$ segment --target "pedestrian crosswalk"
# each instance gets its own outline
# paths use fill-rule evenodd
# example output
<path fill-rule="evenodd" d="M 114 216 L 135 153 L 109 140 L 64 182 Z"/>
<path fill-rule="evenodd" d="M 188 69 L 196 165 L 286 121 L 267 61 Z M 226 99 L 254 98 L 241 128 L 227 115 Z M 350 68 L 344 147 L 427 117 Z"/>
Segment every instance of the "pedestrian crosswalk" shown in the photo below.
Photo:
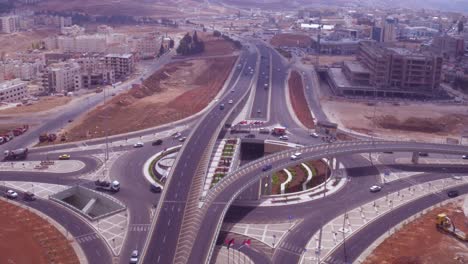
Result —
<path fill-rule="evenodd" d="M 92 241 L 96 239 L 99 239 L 99 235 L 96 233 L 91 233 L 89 234 L 78 236 L 75 238 L 78 243 L 81 244 L 86 243 Z"/>
<path fill-rule="evenodd" d="M 149 230 L 150 226 L 149 224 L 134 224 L 129 226 L 129 231 L 132 232 L 145 232 Z"/>

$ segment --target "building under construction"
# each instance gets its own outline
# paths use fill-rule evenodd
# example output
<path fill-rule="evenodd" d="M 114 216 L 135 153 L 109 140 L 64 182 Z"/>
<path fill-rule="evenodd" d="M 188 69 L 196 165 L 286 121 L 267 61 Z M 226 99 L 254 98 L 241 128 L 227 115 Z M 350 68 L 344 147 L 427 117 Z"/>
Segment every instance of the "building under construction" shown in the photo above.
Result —
<path fill-rule="evenodd" d="M 370 41 L 365 41 L 360 43 L 358 54 L 358 61 L 354 62 L 345 62 L 342 69 L 335 68 L 329 69 L 330 83 L 337 94 L 363 95 L 392 96 L 401 96 L 432 97 L 438 94 L 441 80 L 442 57 L 438 55 L 418 53 L 402 48 L 387 46 L 383 44 Z"/>

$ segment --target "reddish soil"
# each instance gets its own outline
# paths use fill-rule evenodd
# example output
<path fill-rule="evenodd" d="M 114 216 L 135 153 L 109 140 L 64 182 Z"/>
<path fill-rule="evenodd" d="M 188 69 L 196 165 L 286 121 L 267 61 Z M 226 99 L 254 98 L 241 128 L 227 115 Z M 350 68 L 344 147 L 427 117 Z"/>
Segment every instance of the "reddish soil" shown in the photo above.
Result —
<path fill-rule="evenodd" d="M 278 34 L 273 37 L 270 42 L 272 45 L 277 46 L 299 47 L 306 48 L 311 46 L 312 41 L 310 37 L 309 36 L 296 34 L 284 33 L 286 34 Z"/>
<path fill-rule="evenodd" d="M 222 87 L 236 61 L 236 57 L 232 56 L 172 63 L 166 66 L 144 81 L 144 85 L 135 87 L 123 94 L 113 97 L 105 106 L 101 106 L 87 114 L 82 120 L 75 121 L 72 127 L 68 129 L 67 134 L 68 141 L 72 141 L 102 137 L 106 135 L 103 124 L 109 129 L 109 135 L 120 134 L 156 126 L 182 119 L 199 112 L 210 103 Z"/>
<path fill-rule="evenodd" d="M 329 177 L 330 176 L 330 172 L 327 168 L 327 164 L 320 160 L 314 160 L 316 161 L 311 161 L 307 162 L 310 168 L 314 168 L 317 174 L 313 176 L 312 179 L 307 185 L 308 188 L 312 188 L 317 186 L 321 184 L 326 181 Z"/>
<path fill-rule="evenodd" d="M 278 177 L 279 180 L 277 184 L 272 184 L 272 189 L 271 194 L 279 194 L 281 193 L 281 189 L 280 185 L 286 181 L 288 177 L 287 177 L 286 173 L 282 170 L 275 173 Z"/>
<path fill-rule="evenodd" d="M 198 38 L 204 41 L 205 49 L 203 53 L 193 55 L 189 56 L 177 56 L 177 58 L 195 57 L 216 56 L 221 56 L 232 55 L 237 49 L 232 42 L 224 40 L 222 37 L 215 37 L 211 34 L 201 32 L 197 31 Z M 189 33 L 193 36 L 193 31 Z"/>
<path fill-rule="evenodd" d="M 290 77 L 288 81 L 289 88 L 289 92 L 292 106 L 296 115 L 301 123 L 308 128 L 312 129 L 315 127 L 314 120 L 312 116 L 305 97 L 302 80 L 301 75 L 296 71 L 292 71 Z"/>
<path fill-rule="evenodd" d="M 321 184 L 329 177 L 329 171 L 327 171 L 327 165 L 322 161 L 310 161 L 306 162 L 311 168 L 315 168 L 317 175 L 314 175 L 311 181 L 307 185 L 308 188 L 312 188 Z M 302 191 L 302 184 L 306 181 L 307 177 L 306 172 L 301 165 L 297 165 L 297 166 L 290 168 L 294 170 L 296 174 L 286 188 L 286 193 L 292 193 Z M 285 172 L 281 170 L 277 174 L 279 179 L 278 184 L 272 184 L 272 195 L 281 193 L 280 188 L 281 183 L 283 183 L 287 180 L 287 176 Z"/>
<path fill-rule="evenodd" d="M 455 224 L 455 226 L 465 232 L 468 232 L 467 220 L 461 208 L 462 202 L 456 202 L 443 207 L 444 208 L 437 208 L 424 215 L 405 226 L 378 246 L 374 251 L 363 263 L 368 264 L 381 263 L 385 264 L 396 263 L 409 264 L 456 263 L 468 263 L 468 248 L 464 242 L 458 240 L 451 235 L 438 230 L 435 225 L 435 220 L 438 213 L 446 213 L 452 220 Z"/>
<path fill-rule="evenodd" d="M 1 228 L 0 235 L 0 263 L 33 263 L 37 264 L 56 263 L 64 263 L 62 264 L 74 263 L 78 264 L 79 261 L 73 249 L 70 245 L 68 240 L 54 227 L 45 220 L 37 215 L 29 211 L 7 202 L 0 200 L 0 224 Z"/>
<path fill-rule="evenodd" d="M 294 169 L 296 176 L 293 177 L 293 179 L 286 188 L 286 193 L 291 193 L 298 192 L 303 190 L 302 185 L 306 180 L 307 179 L 307 175 L 302 166 L 300 164 L 290 169 Z"/>

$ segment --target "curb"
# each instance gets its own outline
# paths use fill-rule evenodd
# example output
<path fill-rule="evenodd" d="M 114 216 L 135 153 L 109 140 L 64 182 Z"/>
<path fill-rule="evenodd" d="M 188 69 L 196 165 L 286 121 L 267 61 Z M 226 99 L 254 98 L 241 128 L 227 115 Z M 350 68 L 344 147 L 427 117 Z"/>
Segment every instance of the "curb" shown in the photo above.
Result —
<path fill-rule="evenodd" d="M 66 228 L 61 225 L 52 218 L 48 216 L 40 211 L 36 209 L 21 203 L 17 202 L 1 197 L 0 200 L 13 204 L 19 207 L 29 211 L 37 215 L 46 221 L 57 229 L 65 238 L 69 243 L 71 241 L 68 237 L 68 233 L 69 233 L 66 229 Z M 84 252 L 79 244 L 76 240 L 74 236 L 70 234 L 71 236 L 71 240 L 72 242 L 70 244 L 74 251 L 78 259 L 81 264 L 87 264 L 89 263 Z"/>
<path fill-rule="evenodd" d="M 233 68 L 224 83 L 225 83 L 221 89 L 216 95 L 213 101 L 209 102 L 205 107 L 205 108 L 198 112 L 192 115 L 180 120 L 158 126 L 130 132 L 126 133 L 108 136 L 109 141 L 118 137 L 131 137 L 135 135 L 135 134 L 151 132 L 155 130 L 159 130 L 159 129 L 163 130 L 171 126 L 179 125 L 182 123 L 189 123 L 195 121 L 195 119 L 204 114 L 210 109 L 211 109 L 212 105 L 217 104 L 216 99 L 218 99 L 224 95 L 228 85 L 232 78 L 234 74 L 235 70 L 235 66 L 238 64 L 241 57 L 240 55 L 237 55 L 237 58 L 234 64 Z M 58 144 L 57 146 L 66 146 L 70 145 L 70 147 L 75 147 L 80 144 L 87 143 L 92 143 L 96 141 L 103 140 L 106 138 L 101 136 L 100 138 L 96 138 L 85 140 L 75 141 L 62 144 Z M 55 146 L 45 145 L 47 146 L 32 147 L 30 148 L 36 150 L 40 150 Z"/>
<path fill-rule="evenodd" d="M 150 166 L 154 159 L 155 159 L 158 157 L 163 155 L 164 151 L 160 151 L 152 156 L 144 163 L 143 168 L 143 173 L 145 177 L 145 178 L 149 183 L 159 187 L 162 189 L 164 188 L 164 185 L 162 185 L 155 181 L 152 177 L 149 172 Z M 166 151 L 168 151 L 173 150 L 179 148 L 179 149 L 183 146 L 181 145 L 177 146 L 176 146 L 166 149 Z"/>

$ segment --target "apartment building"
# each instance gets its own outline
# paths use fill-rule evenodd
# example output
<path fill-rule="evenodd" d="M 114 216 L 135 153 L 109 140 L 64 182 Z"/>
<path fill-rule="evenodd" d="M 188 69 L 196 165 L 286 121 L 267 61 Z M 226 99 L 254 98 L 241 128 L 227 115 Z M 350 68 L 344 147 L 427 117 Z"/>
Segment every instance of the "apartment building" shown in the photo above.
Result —
<path fill-rule="evenodd" d="M 465 49 L 465 42 L 463 38 L 446 35 L 441 35 L 443 36 L 438 36 L 434 37 L 430 49 L 431 51 L 448 59 L 451 58 L 455 58 L 464 55 Z"/>
<path fill-rule="evenodd" d="M 38 60 L 34 62 L 24 62 L 20 60 L 9 60 L 7 61 L 0 62 L 0 79 L 5 80 L 14 78 L 14 79 L 18 78 L 25 81 L 29 81 L 35 79 L 43 69 L 44 65 L 42 61 Z"/>
<path fill-rule="evenodd" d="M 82 88 L 87 89 L 95 88 L 102 85 L 106 85 L 111 84 L 115 82 L 115 75 L 114 70 L 109 67 L 105 63 L 105 58 L 96 54 L 92 55 L 75 59 L 76 62 L 80 65 L 81 71 L 81 82 Z"/>
<path fill-rule="evenodd" d="M 0 102 L 12 103 L 19 102 L 23 99 L 28 96 L 27 87 L 27 83 L 18 79 L 2 82 L 0 84 Z"/>
<path fill-rule="evenodd" d="M 64 62 L 52 64 L 47 67 L 44 72 L 42 78 L 42 82 L 43 92 L 47 94 L 54 93 L 64 93 L 78 90 L 82 87 L 80 71 L 80 67 L 78 63 L 73 61 L 68 62 Z"/>
<path fill-rule="evenodd" d="M 148 34 L 137 40 L 136 45 L 136 49 L 135 51 L 139 54 L 140 58 L 148 58 L 155 57 L 159 52 L 159 51 L 161 44 L 161 37 L 158 37 L 157 34 Z"/>
<path fill-rule="evenodd" d="M 105 56 L 105 63 L 106 67 L 111 69 L 113 70 L 115 75 L 115 79 L 121 79 L 128 76 L 134 71 L 135 67 L 135 62 L 133 54 L 109 54 Z"/>
<path fill-rule="evenodd" d="M 19 31 L 20 27 L 20 20 L 18 16 L 12 15 L 8 15 L 10 16 L 1 16 L 0 19 L 0 31 L 4 33 L 11 33 Z"/>
<path fill-rule="evenodd" d="M 61 36 L 57 37 L 57 48 L 64 52 L 74 52 L 78 53 L 93 52 L 102 52 L 100 53 L 106 52 L 107 48 L 107 43 L 106 36 L 102 35 L 81 35 L 77 36 Z"/>

